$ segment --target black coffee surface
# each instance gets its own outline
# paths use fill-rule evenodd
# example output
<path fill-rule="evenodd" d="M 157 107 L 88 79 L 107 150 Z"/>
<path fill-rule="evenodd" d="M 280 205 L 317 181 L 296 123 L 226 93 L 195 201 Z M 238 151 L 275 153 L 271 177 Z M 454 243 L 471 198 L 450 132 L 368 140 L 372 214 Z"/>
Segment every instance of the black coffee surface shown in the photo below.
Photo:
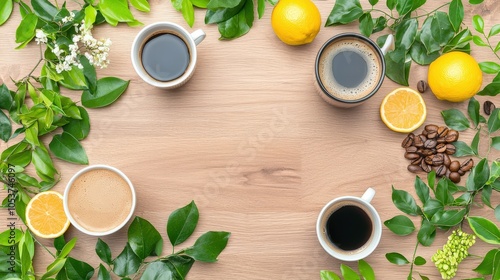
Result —
<path fill-rule="evenodd" d="M 347 88 L 354 88 L 359 86 L 365 79 L 368 73 L 368 68 L 366 60 L 358 53 L 353 51 L 345 50 L 335 55 L 333 59 L 332 68 L 334 79 L 341 85 Z"/>
<path fill-rule="evenodd" d="M 188 47 L 186 46 L 185 42 L 176 35 L 165 33 L 153 37 L 146 42 L 143 48 L 141 58 L 143 67 L 150 76 L 156 80 L 164 82 L 173 80 L 183 75 L 187 68 L 190 60 Z"/>
<path fill-rule="evenodd" d="M 351 205 L 347 205 L 339 208 L 339 209 L 332 213 L 327 222 L 326 227 L 329 239 L 334 245 L 343 250 L 348 251 L 355 250 L 363 246 L 369 239 L 372 233 L 372 223 L 367 213 L 359 207 Z"/>

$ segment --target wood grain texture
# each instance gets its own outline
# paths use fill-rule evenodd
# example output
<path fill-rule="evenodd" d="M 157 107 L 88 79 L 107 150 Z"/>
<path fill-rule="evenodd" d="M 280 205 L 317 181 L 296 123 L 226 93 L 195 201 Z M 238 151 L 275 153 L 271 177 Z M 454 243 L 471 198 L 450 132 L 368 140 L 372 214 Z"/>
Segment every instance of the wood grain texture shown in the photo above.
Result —
<path fill-rule="evenodd" d="M 138 197 L 136 214 L 151 221 L 166 239 L 165 224 L 170 212 L 195 200 L 200 210 L 200 221 L 196 232 L 185 244 L 190 246 L 200 234 L 209 230 L 222 230 L 232 232 L 229 244 L 215 264 L 195 264 L 187 279 L 249 279 L 254 280 L 319 279 L 319 271 L 323 269 L 339 271 L 340 263 L 323 251 L 316 238 L 315 221 L 322 206 L 335 197 L 346 195 L 360 196 L 369 185 L 378 192 L 372 202 L 384 221 L 400 213 L 391 203 L 391 186 L 414 193 L 413 184 L 415 175 L 408 172 L 400 143 L 405 135 L 389 131 L 379 118 L 379 106 L 384 96 L 399 86 L 386 78 L 382 87 L 373 98 L 361 106 L 348 110 L 334 108 L 320 98 L 313 87 L 313 66 L 317 51 L 328 38 L 345 31 L 357 31 L 357 24 L 334 27 L 324 27 L 310 45 L 295 47 L 285 45 L 274 35 L 270 22 L 272 7 L 268 6 L 265 14 L 244 37 L 231 41 L 221 41 L 216 26 L 203 24 L 204 10 L 196 10 L 195 27 L 189 28 L 180 14 L 173 9 L 169 1 L 151 0 L 151 12 L 147 14 L 134 13 L 146 24 L 162 21 L 173 21 L 192 31 L 201 27 L 208 35 L 198 47 L 198 65 L 193 78 L 183 88 L 167 91 L 153 88 L 141 80 L 133 70 L 129 54 L 132 41 L 141 28 L 103 26 L 95 29 L 95 37 L 109 37 L 113 42 L 109 68 L 97 71 L 100 77 L 111 75 L 131 80 L 128 91 L 112 106 L 102 109 L 89 109 L 92 127 L 90 135 L 83 142 L 91 164 L 106 164 L 114 166 L 126 173 L 135 185 Z M 14 37 L 20 18 L 16 9 L 14 16 L 0 29 L 2 35 L 0 73 L 0 79 L 11 86 L 10 77 L 17 80 L 29 71 L 38 57 L 38 46 L 31 44 L 24 50 L 15 50 Z M 399 267 L 388 263 L 384 255 L 389 252 L 397 251 L 411 258 L 417 237 L 398 237 L 385 228 L 379 248 L 366 260 L 374 267 L 378 279 L 406 279 L 410 267 Z M 66 234 L 67 239 L 77 237 L 79 242 L 71 254 L 96 266 L 100 262 L 94 251 L 97 238 L 86 236 L 71 228 Z M 497 1 L 487 0 L 480 6 L 472 7 L 464 1 L 466 16 L 465 23 L 471 27 L 472 14 L 484 14 L 486 29 L 499 22 Z M 440 114 L 441 110 L 451 108 L 465 110 L 467 103 L 455 104 L 439 101 L 429 92 L 422 95 L 427 103 L 428 115 L 425 123 L 443 124 Z M 440 278 L 429 257 L 445 242 L 447 233 L 440 232 L 431 248 L 420 247 L 417 253 L 429 261 L 417 270 L 433 279 Z M 62 193 L 70 177 L 82 167 L 56 160 L 55 164 L 62 175 L 62 181 L 53 188 Z M 103 238 L 111 247 L 115 257 L 125 245 L 127 233 L 124 229 L 113 235 Z M 427 68 L 413 64 L 409 83 L 414 89 L 418 80 L 426 79 Z M 476 259 L 467 259 L 460 267 L 459 278 L 476 277 L 471 269 L 479 264 Z M 320 10 L 324 23 L 334 5 L 334 1 L 314 1 Z M 36 258 L 36 268 L 43 271 L 52 258 L 39 248 Z M 484 48 L 473 48 L 473 55 L 480 61 L 496 59 Z M 491 247 L 478 241 L 471 252 L 483 256 Z M 445 1 L 427 1 L 426 7 L 429 11 Z M 471 132 L 464 132 L 460 139 L 469 143 L 473 136 Z M 475 214 L 492 216 L 492 210 L 479 209 Z M 0 211 L 0 220 L 7 221 L 7 211 Z M 79 100 L 79 92 L 67 92 L 75 100 Z M 368 7 L 368 0 L 362 0 L 362 7 Z M 9 145 L 0 142 L 0 151 Z M 52 241 L 41 241 L 50 248 Z M 165 254 L 172 249 L 165 243 Z M 485 76 L 485 84 L 492 78 Z"/>

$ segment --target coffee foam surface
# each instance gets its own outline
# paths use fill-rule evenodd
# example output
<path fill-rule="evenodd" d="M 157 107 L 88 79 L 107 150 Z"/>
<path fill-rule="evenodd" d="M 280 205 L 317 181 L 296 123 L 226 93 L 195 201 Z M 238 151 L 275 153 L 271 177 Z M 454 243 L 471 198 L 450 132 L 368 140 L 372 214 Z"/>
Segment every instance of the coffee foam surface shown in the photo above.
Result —
<path fill-rule="evenodd" d="M 318 71 L 319 76 L 324 86 L 329 93 L 337 98 L 344 100 L 357 100 L 364 97 L 373 91 L 380 79 L 381 71 L 381 64 L 378 55 L 374 49 L 366 43 L 354 38 L 348 38 L 333 42 L 324 49 L 319 60 Z M 364 80 L 355 88 L 351 88 L 345 87 L 337 82 L 334 78 L 333 73 L 333 60 L 336 55 L 347 50 L 358 54 L 363 57 L 367 64 L 367 74 Z"/>

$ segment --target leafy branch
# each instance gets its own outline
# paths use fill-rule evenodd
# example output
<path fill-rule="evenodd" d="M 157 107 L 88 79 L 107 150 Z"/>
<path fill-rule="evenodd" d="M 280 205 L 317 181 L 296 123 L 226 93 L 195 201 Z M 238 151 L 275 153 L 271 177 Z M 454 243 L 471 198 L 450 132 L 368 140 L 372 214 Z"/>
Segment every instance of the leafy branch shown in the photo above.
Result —
<path fill-rule="evenodd" d="M 38 275 L 33 268 L 33 259 L 35 251 L 34 243 L 39 243 L 29 231 L 23 232 L 18 229 L 6 231 L 0 234 L 0 259 L 10 259 L 11 254 L 16 259 L 11 263 L 3 261 L 0 265 L 0 275 L 2 279 L 34 279 L 35 275 L 41 279 L 68 279 L 74 280 L 89 279 L 97 272 L 97 279 L 102 280 L 112 279 L 110 275 L 114 274 L 124 279 L 185 279 L 193 264 L 197 261 L 212 263 L 217 261 L 218 256 L 224 249 L 229 241 L 230 233 L 219 231 L 208 231 L 197 238 L 193 245 L 175 252 L 175 247 L 187 240 L 194 232 L 198 222 L 199 213 L 194 201 L 189 204 L 172 212 L 168 218 L 167 227 L 168 238 L 172 246 L 172 254 L 161 256 L 163 248 L 163 238 L 156 228 L 148 221 L 140 217 L 135 217 L 128 229 L 128 240 L 123 250 L 113 259 L 109 245 L 99 238 L 95 247 L 95 252 L 102 262 L 96 269 L 84 261 L 73 258 L 70 254 L 77 242 L 75 237 L 66 243 L 64 236 L 54 239 L 55 253 L 43 246 L 54 258 L 54 261 L 47 266 L 46 272 Z M 15 248 L 13 252 L 11 245 Z"/>
<path fill-rule="evenodd" d="M 321 280 L 341 280 L 342 275 L 343 279 L 348 280 L 360 279 L 360 274 L 364 280 L 375 280 L 375 274 L 372 268 L 367 262 L 363 260 L 359 260 L 358 265 L 359 275 L 354 269 L 347 265 L 341 264 L 340 268 L 341 276 L 336 273 L 332 271 L 328 270 L 324 270 L 320 271 Z"/>

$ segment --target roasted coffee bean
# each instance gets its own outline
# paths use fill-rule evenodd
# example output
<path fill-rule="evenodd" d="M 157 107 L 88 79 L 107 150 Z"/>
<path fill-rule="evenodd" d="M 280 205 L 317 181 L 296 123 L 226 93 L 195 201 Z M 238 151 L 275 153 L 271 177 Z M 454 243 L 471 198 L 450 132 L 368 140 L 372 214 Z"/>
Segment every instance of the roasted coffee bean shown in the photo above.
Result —
<path fill-rule="evenodd" d="M 444 164 L 444 158 L 442 154 L 436 154 L 432 159 L 432 165 L 435 166 L 439 166 Z"/>
<path fill-rule="evenodd" d="M 435 155 L 428 155 L 430 156 L 426 156 L 423 161 L 424 162 L 428 164 L 428 165 L 432 165 L 433 160 L 434 156 Z"/>
<path fill-rule="evenodd" d="M 453 155 L 456 151 L 456 149 L 454 145 L 450 144 L 446 144 L 446 149 L 445 153 L 449 155 Z"/>
<path fill-rule="evenodd" d="M 423 157 L 419 157 L 419 158 L 412 160 L 411 163 L 413 165 L 420 165 L 423 160 Z"/>
<path fill-rule="evenodd" d="M 436 146 L 436 152 L 439 153 L 445 153 L 446 151 L 446 144 L 442 143 L 438 144 Z"/>
<path fill-rule="evenodd" d="M 437 132 L 438 128 L 438 126 L 433 124 L 428 124 L 430 125 L 426 125 L 424 129 L 425 131 L 432 132 Z"/>
<path fill-rule="evenodd" d="M 423 80 L 419 80 L 421 81 L 418 81 L 417 85 L 417 89 L 420 93 L 424 93 L 427 90 L 428 86 L 427 82 Z"/>
<path fill-rule="evenodd" d="M 417 147 L 423 147 L 425 141 L 423 141 L 421 136 L 426 137 L 422 135 L 418 135 L 414 137 L 413 141 L 413 145 Z"/>
<path fill-rule="evenodd" d="M 455 130 L 449 130 L 446 136 L 445 135 L 445 140 L 447 143 L 451 143 L 457 141 L 459 137 L 459 132 Z"/>
<path fill-rule="evenodd" d="M 443 165 L 436 167 L 436 174 L 438 177 L 442 177 L 446 175 L 447 171 L 447 167 Z"/>
<path fill-rule="evenodd" d="M 440 137 L 436 139 L 437 143 L 447 143 L 446 138 L 444 137 Z"/>
<path fill-rule="evenodd" d="M 464 171 L 465 172 L 469 171 L 474 165 L 474 163 L 473 159 L 470 158 L 466 160 L 460 165 L 460 170 Z"/>
<path fill-rule="evenodd" d="M 409 146 L 411 147 L 407 147 L 406 150 L 407 153 L 416 153 L 418 149 L 418 148 L 414 146 Z"/>
<path fill-rule="evenodd" d="M 433 149 L 422 149 L 420 152 L 421 155 L 425 157 L 428 156 L 435 154 L 437 152 Z"/>
<path fill-rule="evenodd" d="M 444 126 L 440 126 L 437 131 L 438 135 L 438 137 L 442 137 L 446 136 L 449 130 L 448 127 Z"/>
<path fill-rule="evenodd" d="M 404 156 L 406 159 L 410 160 L 414 160 L 422 156 L 417 153 L 410 152 L 406 152 Z"/>
<path fill-rule="evenodd" d="M 428 132 L 427 137 L 429 139 L 433 139 L 437 137 L 437 132 L 435 131 L 433 132 Z"/>
<path fill-rule="evenodd" d="M 432 169 L 431 165 L 427 164 L 426 161 L 422 161 L 420 166 L 422 170 L 426 172 L 427 173 L 431 172 L 432 170 Z"/>
<path fill-rule="evenodd" d="M 460 169 L 456 172 L 458 172 L 460 176 L 466 175 L 465 174 L 466 172 Z"/>
<path fill-rule="evenodd" d="M 401 145 L 402 145 L 403 148 L 407 148 L 411 146 L 412 146 L 414 141 L 413 142 L 415 135 L 413 133 L 409 133 L 403 141 Z"/>
<path fill-rule="evenodd" d="M 455 183 L 459 183 L 461 179 L 461 177 L 459 173 L 457 172 L 451 172 L 448 177 L 449 177 L 450 180 Z"/>
<path fill-rule="evenodd" d="M 407 169 L 409 169 L 407 170 L 413 173 L 417 173 L 423 171 L 421 167 L 418 165 L 408 165 Z"/>
<path fill-rule="evenodd" d="M 450 166 L 451 162 L 451 158 L 449 157 L 450 156 L 444 153 L 443 156 L 444 160 L 443 158 L 443 163 L 448 169 Z"/>
<path fill-rule="evenodd" d="M 427 137 L 429 132 L 425 130 L 423 130 L 421 134 Z"/>
<path fill-rule="evenodd" d="M 485 101 L 483 104 L 483 108 L 484 112 L 486 115 L 490 115 L 496 107 L 495 104 L 490 101 Z"/>
<path fill-rule="evenodd" d="M 436 147 L 437 143 L 437 141 L 432 139 L 427 139 L 424 143 L 424 148 L 431 149 Z"/>
<path fill-rule="evenodd" d="M 450 171 L 455 172 L 456 172 L 460 169 L 460 165 L 459 161 L 455 161 L 457 160 L 453 161 L 452 161 L 449 167 Z"/>

